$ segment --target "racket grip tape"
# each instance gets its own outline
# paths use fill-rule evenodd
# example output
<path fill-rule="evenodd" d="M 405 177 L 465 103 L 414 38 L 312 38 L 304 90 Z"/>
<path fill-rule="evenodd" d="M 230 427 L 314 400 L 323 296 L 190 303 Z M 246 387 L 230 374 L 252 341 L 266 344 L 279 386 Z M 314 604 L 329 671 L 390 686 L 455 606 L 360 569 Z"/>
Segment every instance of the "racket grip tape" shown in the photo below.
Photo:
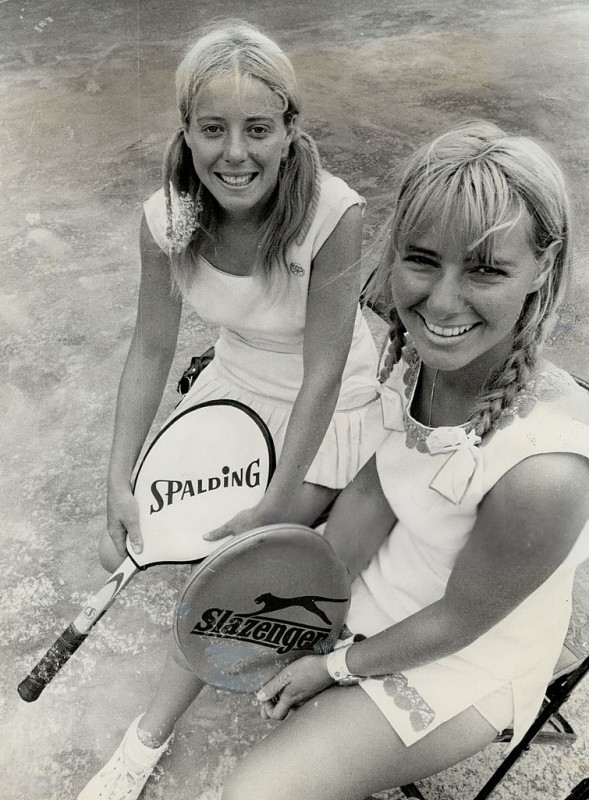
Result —
<path fill-rule="evenodd" d="M 18 693 L 25 702 L 33 702 L 38 698 L 46 686 L 69 659 L 87 637 L 88 633 L 80 633 L 72 623 L 53 644 L 37 664 L 18 686 Z"/>

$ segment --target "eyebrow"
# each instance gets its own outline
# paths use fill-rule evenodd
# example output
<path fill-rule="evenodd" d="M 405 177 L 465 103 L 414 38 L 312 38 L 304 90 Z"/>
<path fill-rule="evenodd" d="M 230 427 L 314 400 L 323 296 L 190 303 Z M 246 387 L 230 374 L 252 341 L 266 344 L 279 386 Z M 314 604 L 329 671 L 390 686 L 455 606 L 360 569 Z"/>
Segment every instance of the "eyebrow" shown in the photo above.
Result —
<path fill-rule="evenodd" d="M 511 267 L 515 266 L 515 262 L 508 259 L 499 259 L 493 258 L 492 261 L 492 265 L 502 267 Z"/>
<path fill-rule="evenodd" d="M 428 248 L 412 245 L 408 245 L 405 249 L 405 254 L 421 254 L 433 258 L 439 258 L 439 254 L 435 251 Z M 502 259 L 492 258 L 491 262 L 493 266 L 505 268 L 514 267 L 517 263 L 509 259 Z M 469 254 L 468 261 L 475 261 L 481 258 L 475 250 Z"/>
<path fill-rule="evenodd" d="M 418 253 L 426 255 L 434 258 L 438 258 L 438 253 L 434 251 L 427 248 L 410 245 L 405 248 L 405 253 Z"/>
<path fill-rule="evenodd" d="M 208 121 L 223 122 L 226 118 L 221 116 L 209 115 L 202 115 L 196 118 L 197 123 Z M 268 116 L 254 115 L 256 116 L 246 117 L 246 122 L 273 122 L 274 120 L 272 116 Z"/>

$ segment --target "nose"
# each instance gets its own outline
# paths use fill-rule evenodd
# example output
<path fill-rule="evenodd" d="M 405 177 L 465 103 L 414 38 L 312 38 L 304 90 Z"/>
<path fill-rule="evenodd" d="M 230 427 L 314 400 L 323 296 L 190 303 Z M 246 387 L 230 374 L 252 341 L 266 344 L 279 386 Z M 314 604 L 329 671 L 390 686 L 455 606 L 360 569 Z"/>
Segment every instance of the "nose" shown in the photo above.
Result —
<path fill-rule="evenodd" d="M 440 269 L 432 281 L 427 301 L 427 307 L 432 318 L 440 322 L 451 317 L 458 312 L 462 311 L 464 307 L 463 289 L 461 276 L 457 271 Z"/>
<path fill-rule="evenodd" d="M 225 161 L 229 163 L 239 163 L 245 160 L 247 155 L 247 150 L 244 135 L 239 131 L 229 131 L 225 139 L 224 145 L 225 144 L 223 156 Z"/>

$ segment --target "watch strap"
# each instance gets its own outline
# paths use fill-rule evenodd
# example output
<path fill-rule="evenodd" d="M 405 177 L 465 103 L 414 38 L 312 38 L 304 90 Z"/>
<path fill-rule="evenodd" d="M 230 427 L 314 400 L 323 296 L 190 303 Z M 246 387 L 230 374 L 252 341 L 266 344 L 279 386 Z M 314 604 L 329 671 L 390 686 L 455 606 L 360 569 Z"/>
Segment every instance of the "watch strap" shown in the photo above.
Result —
<path fill-rule="evenodd" d="M 360 677 L 352 674 L 349 670 L 346 661 L 347 652 L 352 643 L 345 646 L 338 647 L 326 656 L 326 666 L 329 674 L 335 682 L 347 684 L 358 683 L 361 679 Z"/>

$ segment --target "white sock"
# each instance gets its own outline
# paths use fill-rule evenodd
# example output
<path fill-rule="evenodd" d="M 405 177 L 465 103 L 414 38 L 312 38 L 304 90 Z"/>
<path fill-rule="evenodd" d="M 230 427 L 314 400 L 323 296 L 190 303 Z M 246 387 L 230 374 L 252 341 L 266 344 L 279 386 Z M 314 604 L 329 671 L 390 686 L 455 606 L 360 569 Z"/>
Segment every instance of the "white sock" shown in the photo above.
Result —
<path fill-rule="evenodd" d="M 154 748 L 149 747 L 142 743 L 138 734 L 138 726 L 143 714 L 132 722 L 125 736 L 124 749 L 125 759 L 129 760 L 133 766 L 140 770 L 151 769 L 154 767 L 163 753 L 167 748 L 172 736 L 169 737 L 160 747 Z"/>

